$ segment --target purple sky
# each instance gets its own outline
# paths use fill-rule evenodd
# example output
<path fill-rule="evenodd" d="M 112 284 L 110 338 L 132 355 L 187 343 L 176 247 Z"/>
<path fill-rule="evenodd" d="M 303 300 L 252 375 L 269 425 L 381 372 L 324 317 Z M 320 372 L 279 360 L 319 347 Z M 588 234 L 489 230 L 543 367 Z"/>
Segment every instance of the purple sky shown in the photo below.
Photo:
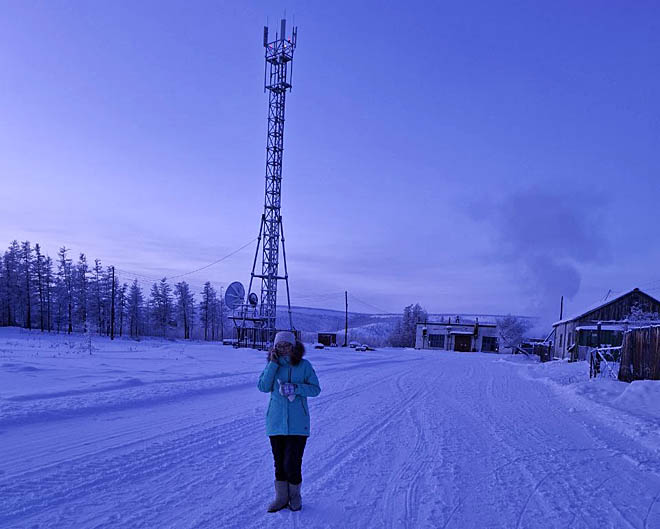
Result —
<path fill-rule="evenodd" d="M 267 98 L 262 89 L 263 59 L 261 32 L 267 16 L 273 28 L 285 10 L 300 28 L 293 91 L 288 98 L 284 156 L 283 209 L 294 304 L 341 308 L 344 288 L 368 304 L 352 303 L 354 310 L 398 310 L 416 300 L 432 311 L 540 314 L 552 320 L 564 293 L 568 312 L 589 304 L 608 293 L 638 286 L 660 295 L 658 227 L 660 108 L 660 10 L 658 2 L 445 3 L 413 2 L 286 2 L 273 11 L 273 2 L 6 2 L 0 8 L 0 163 L 1 243 L 16 239 L 40 242 L 53 257 L 61 244 L 149 278 L 182 273 L 215 260 L 256 238 L 263 201 Z M 196 288 L 207 278 L 221 285 L 249 278 L 253 246 L 189 279 Z"/>

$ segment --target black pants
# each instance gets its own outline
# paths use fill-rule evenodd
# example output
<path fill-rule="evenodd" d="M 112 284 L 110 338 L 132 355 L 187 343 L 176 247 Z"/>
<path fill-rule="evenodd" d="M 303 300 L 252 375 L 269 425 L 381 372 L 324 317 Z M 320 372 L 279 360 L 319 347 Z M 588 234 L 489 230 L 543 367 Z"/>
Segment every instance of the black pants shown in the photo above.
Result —
<path fill-rule="evenodd" d="M 292 484 L 300 484 L 302 480 L 301 470 L 303 454 L 307 439 L 307 436 L 295 435 L 278 435 L 270 437 L 271 446 L 274 459 L 275 475 L 277 481 L 287 481 Z"/>

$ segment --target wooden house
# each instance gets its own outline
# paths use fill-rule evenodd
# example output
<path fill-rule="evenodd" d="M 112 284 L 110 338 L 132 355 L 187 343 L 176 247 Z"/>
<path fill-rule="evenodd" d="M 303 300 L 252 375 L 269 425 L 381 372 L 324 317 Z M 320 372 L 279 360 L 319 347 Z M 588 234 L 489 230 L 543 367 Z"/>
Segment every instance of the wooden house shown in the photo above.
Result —
<path fill-rule="evenodd" d="M 583 311 L 553 324 L 553 357 L 558 359 L 565 358 L 584 360 L 591 348 L 603 345 L 618 346 L 622 344 L 624 332 L 630 328 L 657 320 L 660 316 L 660 301 L 637 288 L 606 301 L 588 308 Z M 640 320 L 630 317 L 635 314 L 643 313 L 650 316 L 649 320 Z"/>

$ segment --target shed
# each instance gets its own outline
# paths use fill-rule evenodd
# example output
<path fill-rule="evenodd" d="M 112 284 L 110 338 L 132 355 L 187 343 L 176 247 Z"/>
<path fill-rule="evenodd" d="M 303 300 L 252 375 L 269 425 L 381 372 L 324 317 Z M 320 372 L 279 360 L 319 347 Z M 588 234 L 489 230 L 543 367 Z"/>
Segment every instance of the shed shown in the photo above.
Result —
<path fill-rule="evenodd" d="M 317 338 L 317 342 L 329 347 L 337 345 L 337 333 L 331 332 L 319 332 Z"/>

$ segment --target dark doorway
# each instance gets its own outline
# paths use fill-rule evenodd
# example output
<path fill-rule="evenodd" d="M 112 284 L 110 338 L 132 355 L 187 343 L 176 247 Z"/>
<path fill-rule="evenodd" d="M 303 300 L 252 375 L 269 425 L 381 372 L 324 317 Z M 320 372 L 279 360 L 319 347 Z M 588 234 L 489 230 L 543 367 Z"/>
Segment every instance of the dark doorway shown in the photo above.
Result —
<path fill-rule="evenodd" d="M 337 337 L 336 333 L 318 333 L 318 342 L 328 347 L 337 345 Z"/>
<path fill-rule="evenodd" d="M 455 351 L 464 352 L 471 352 L 471 335 L 455 335 L 455 339 L 454 348 Z"/>

